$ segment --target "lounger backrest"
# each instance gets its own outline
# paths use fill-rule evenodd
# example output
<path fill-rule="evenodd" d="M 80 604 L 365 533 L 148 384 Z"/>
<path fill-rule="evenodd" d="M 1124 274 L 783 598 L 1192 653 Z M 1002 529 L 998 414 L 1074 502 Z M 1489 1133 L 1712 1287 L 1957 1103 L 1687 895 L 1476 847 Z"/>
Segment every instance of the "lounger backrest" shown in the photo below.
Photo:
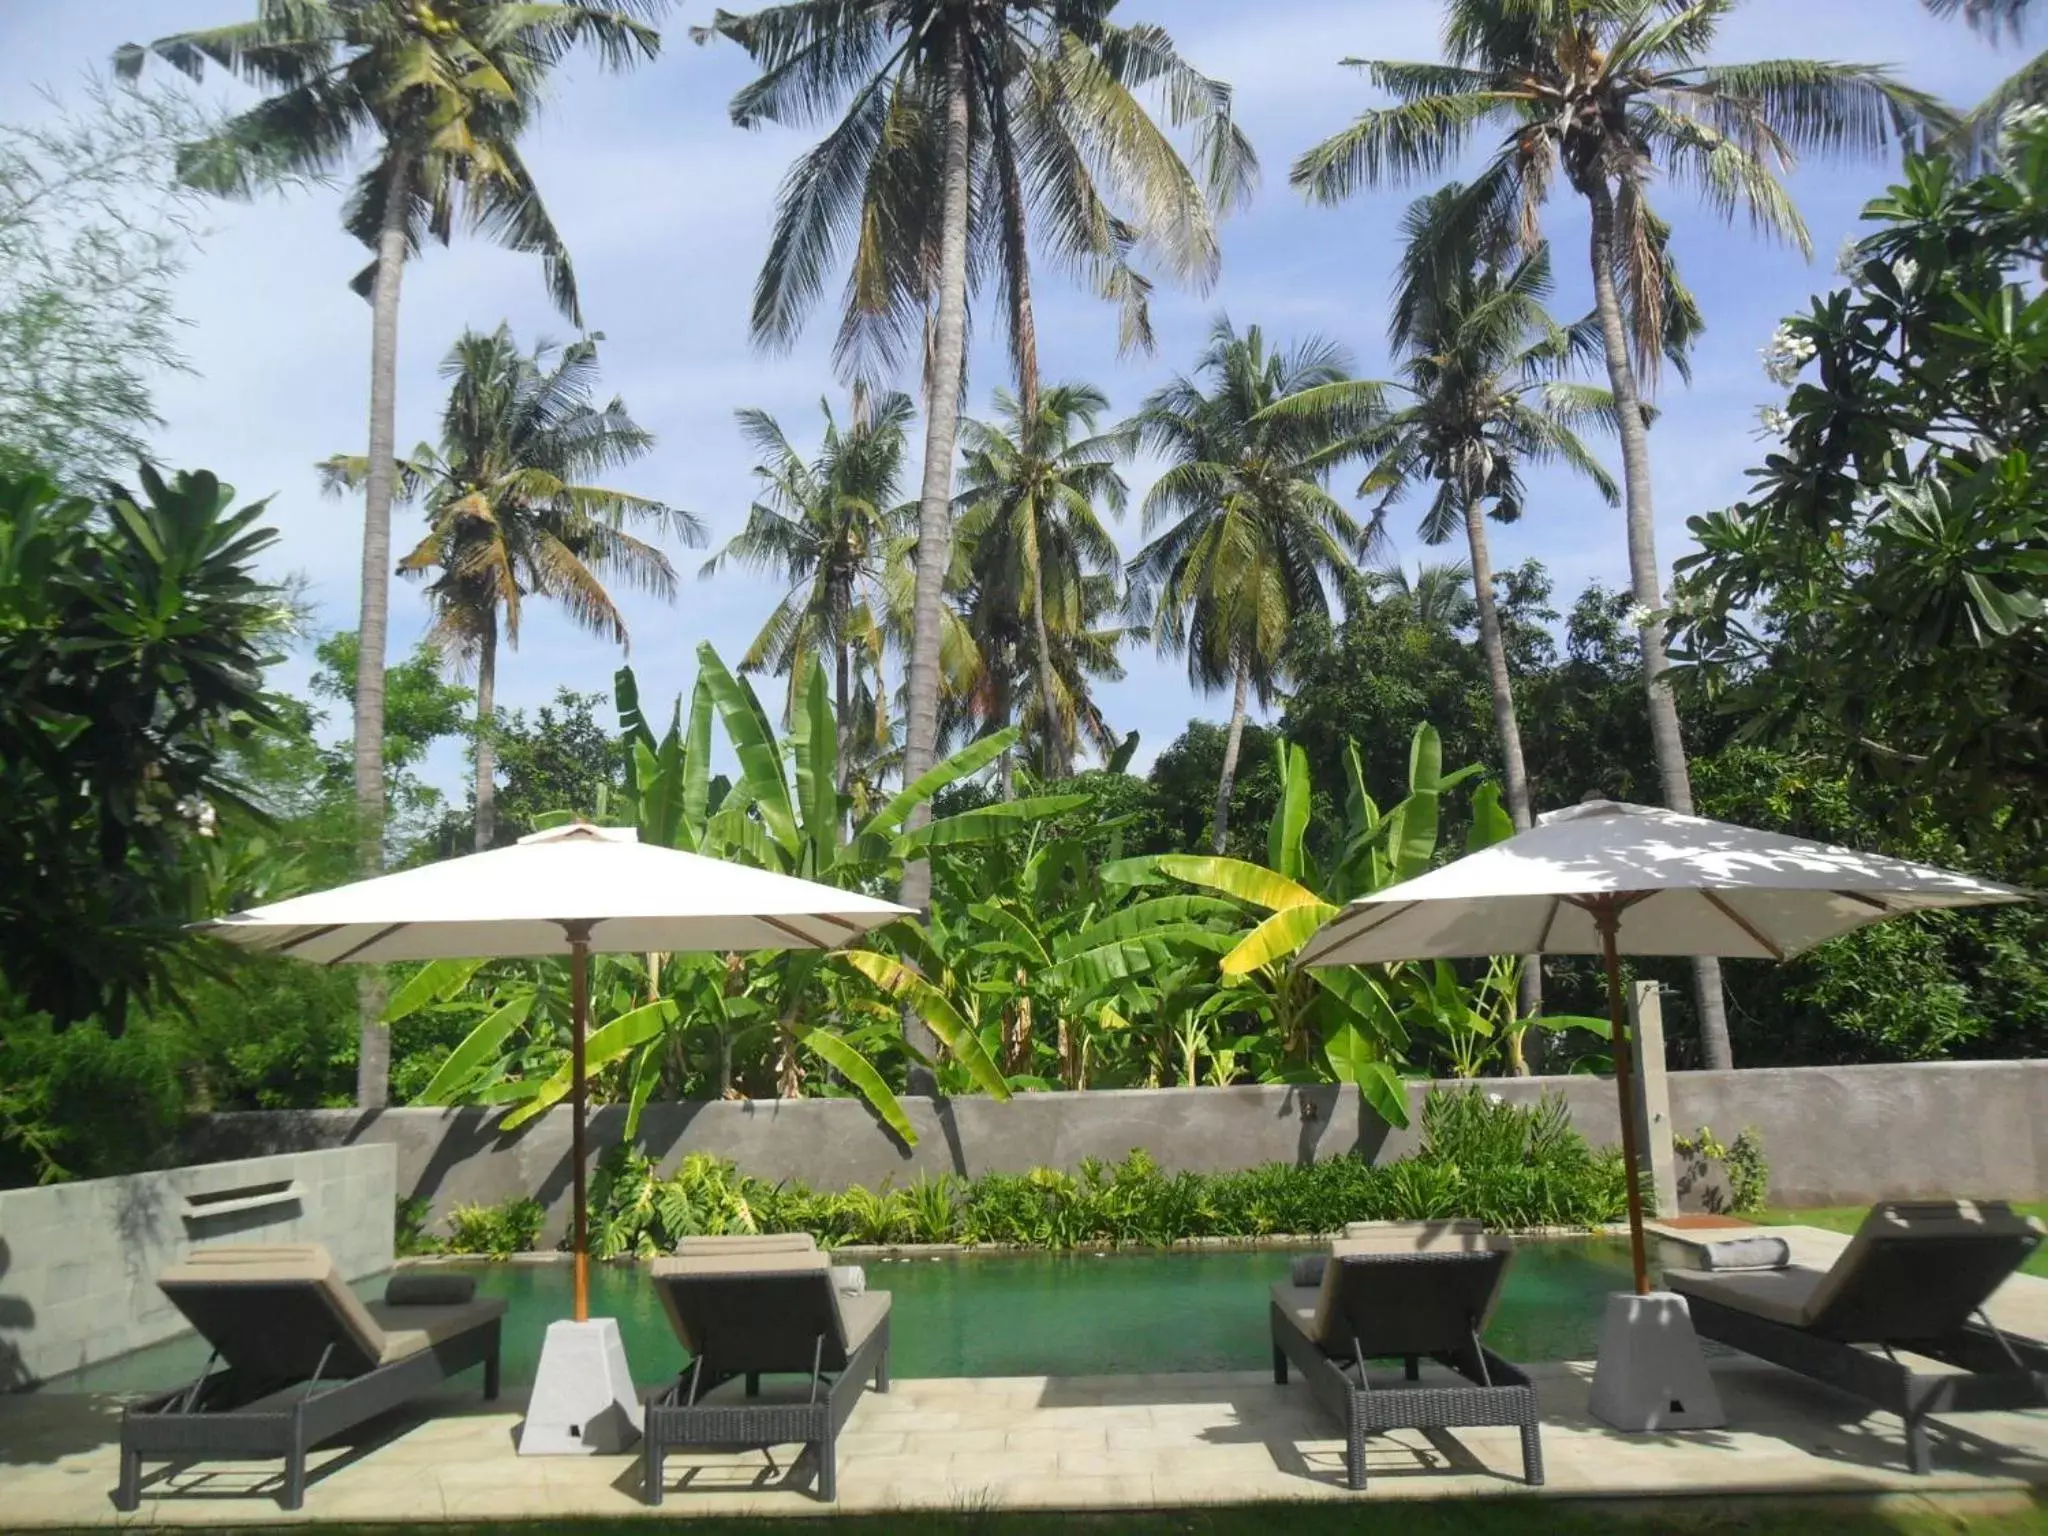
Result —
<path fill-rule="evenodd" d="M 318 1368 L 329 1380 L 353 1377 L 376 1367 L 383 1351 L 383 1332 L 345 1284 L 330 1254 L 320 1245 L 251 1245 L 199 1249 L 158 1276 L 158 1286 L 227 1364 L 255 1380 L 293 1381 L 311 1377 Z"/>
<path fill-rule="evenodd" d="M 1317 1341 L 1326 1352 L 1342 1357 L 1357 1351 L 1370 1358 L 1466 1352 L 1491 1311 L 1504 1278 L 1510 1253 L 1498 1249 L 1472 1252 L 1387 1253 L 1339 1255 L 1330 1263 L 1316 1319 Z"/>
<path fill-rule="evenodd" d="M 1815 1334 L 1851 1343 L 1930 1341 L 1948 1337 L 1969 1322 L 1994 1292 L 2042 1243 L 2042 1225 L 2001 1203 L 1894 1201 L 1874 1205 L 1851 1242 L 1814 1290 L 1804 1309 L 1804 1325 Z"/>
<path fill-rule="evenodd" d="M 713 1372 L 808 1373 L 816 1366 L 830 1372 L 846 1368 L 850 1346 L 831 1279 L 828 1254 L 817 1250 L 750 1251 L 658 1259 L 652 1268 L 655 1284 L 678 1340 Z"/>

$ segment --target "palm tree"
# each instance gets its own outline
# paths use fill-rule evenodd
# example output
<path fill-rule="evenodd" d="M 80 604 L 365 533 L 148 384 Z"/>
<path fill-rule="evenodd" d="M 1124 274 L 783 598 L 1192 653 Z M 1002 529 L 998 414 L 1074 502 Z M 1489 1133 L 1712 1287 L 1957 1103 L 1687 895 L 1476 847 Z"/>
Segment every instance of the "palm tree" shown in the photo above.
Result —
<path fill-rule="evenodd" d="M 777 571 L 791 584 L 742 658 L 741 671 L 767 670 L 790 679 L 789 709 L 793 714 L 809 657 L 822 652 L 832 656 L 842 778 L 852 763 L 863 669 L 878 670 L 884 565 L 909 525 L 909 509 L 899 502 L 908 426 L 916 411 L 910 396 L 893 390 L 873 399 L 857 384 L 848 425 L 844 430 L 825 404 L 825 434 L 817 456 L 809 461 L 792 446 L 774 416 L 752 408 L 737 413 L 743 434 L 762 457 L 754 472 L 762 488 L 743 527 L 701 571 L 706 580 L 734 560 L 758 570 Z"/>
<path fill-rule="evenodd" d="M 737 124 L 836 122 L 787 175 L 752 311 L 755 338 L 771 345 L 791 344 L 844 251 L 850 264 L 837 355 L 855 375 L 893 368 L 911 348 L 923 348 L 926 418 L 904 750 L 906 780 L 930 768 L 937 744 L 955 448 L 964 382 L 969 286 L 977 273 L 996 283 L 1025 403 L 1037 393 L 1030 264 L 1031 243 L 1119 306 L 1125 345 L 1150 344 L 1144 258 L 1201 287 L 1214 280 L 1220 258 L 1212 216 L 1249 192 L 1256 159 L 1232 120 L 1229 89 L 1186 65 L 1161 27 L 1112 23 L 1113 0 L 790 0 L 742 16 L 720 12 L 698 37 L 726 36 L 744 47 L 762 71 L 731 103 Z M 1137 98 L 1153 91 L 1171 128 L 1190 130 L 1197 174 Z M 921 907 L 929 895 L 929 865 L 920 860 L 906 867 L 902 900 Z"/>
<path fill-rule="evenodd" d="M 551 68 L 582 45 L 593 47 L 607 66 L 621 67 L 659 52 L 655 21 L 671 0 L 259 0 L 255 20 L 123 46 L 114 57 L 118 73 L 133 79 L 150 53 L 198 80 L 209 62 L 272 94 L 180 151 L 180 173 L 190 184 L 224 196 L 246 197 L 283 176 L 324 177 L 346 164 L 363 138 L 375 140 L 374 158 L 359 176 L 344 211 L 345 227 L 376 254 L 352 285 L 372 303 L 371 376 L 353 755 L 360 863 L 367 874 L 382 867 L 385 802 L 383 751 L 384 677 L 391 561 L 389 512 L 396 482 L 395 393 L 398 305 L 403 264 L 430 236 L 446 244 L 458 223 L 541 259 L 552 297 L 566 316 L 582 324 L 570 259 L 516 146 Z M 376 968 L 363 968 L 358 1103 L 381 1108 L 387 1096 L 388 1038 L 381 1027 L 382 979 Z"/>
<path fill-rule="evenodd" d="M 1162 651 L 1186 655 L 1191 680 L 1203 690 L 1233 689 L 1232 715 L 1217 795 L 1214 848 L 1225 851 L 1229 802 L 1250 697 L 1269 703 L 1283 669 L 1287 638 L 1299 619 L 1329 612 L 1328 584 L 1355 579 L 1355 562 L 1367 556 L 1374 538 L 1326 489 L 1331 469 L 1360 450 L 1359 433 L 1379 410 L 1370 389 L 1334 390 L 1349 377 L 1343 352 L 1324 340 L 1311 339 L 1285 351 L 1270 351 L 1258 326 L 1239 335 L 1227 318 L 1220 318 L 1192 377 L 1178 377 L 1149 397 L 1126 429 L 1135 445 L 1162 455 L 1168 465 L 1144 500 L 1144 529 L 1170 525 L 1132 558 L 1133 611 L 1151 606 L 1152 631 Z M 1323 408 L 1274 412 L 1276 403 L 1314 391 L 1330 392 Z"/>
<path fill-rule="evenodd" d="M 1412 574 L 1397 561 L 1391 560 L 1360 572 L 1360 584 L 1368 601 L 1378 604 L 1396 604 L 1420 628 L 1450 632 L 1466 631 L 1477 623 L 1478 611 L 1471 591 L 1472 568 L 1462 562 L 1422 563 Z"/>
<path fill-rule="evenodd" d="M 1089 632 L 1088 583 L 1094 577 L 1111 577 L 1110 607 L 1115 604 L 1114 575 L 1120 564 L 1118 549 L 1098 516 L 1098 506 L 1120 516 L 1128 491 L 1116 465 L 1122 450 L 1118 440 L 1097 435 L 1097 421 L 1108 408 L 1107 396 L 1089 384 L 1062 384 L 1041 392 L 1031 408 L 1005 390 L 995 393 L 996 423 L 964 422 L 963 482 L 957 497 L 961 537 L 982 603 L 1029 623 L 1037 712 L 1042 727 L 1045 776 L 1059 779 L 1072 773 L 1077 700 L 1068 697 L 1055 659 L 1054 634 L 1069 642 Z"/>
<path fill-rule="evenodd" d="M 1942 144 L 1970 165 L 1980 164 L 1994 145 L 1998 129 L 2007 113 L 2016 107 L 2040 105 L 2048 101 L 2048 52 L 2037 54 L 1964 115 L 1942 137 Z M 1960 14 L 1972 28 L 1996 42 L 2007 36 L 2016 43 L 2021 42 L 2033 0 L 1923 0 L 1929 10 L 1943 17 Z"/>
<path fill-rule="evenodd" d="M 526 355 L 503 325 L 491 333 L 466 332 L 452 347 L 439 371 L 452 385 L 437 447 L 423 444 L 398 465 L 400 498 L 425 503 L 430 531 L 397 567 L 405 575 L 435 574 L 426 590 L 435 616 L 430 635 L 452 658 L 476 665 L 475 848 L 488 849 L 495 840 L 494 696 L 499 641 L 517 648 L 524 599 L 533 595 L 558 602 L 581 626 L 627 644 L 627 627 L 600 576 L 616 577 L 669 599 L 675 594 L 674 570 L 660 549 L 623 531 L 627 522 L 651 523 L 690 546 L 704 543 L 703 527 L 691 514 L 583 479 L 643 458 L 653 447 L 653 436 L 633 421 L 622 399 L 595 403 L 596 337 L 561 348 L 543 343 Z M 337 455 L 320 466 L 329 490 L 355 489 L 368 477 L 365 458 Z"/>
<path fill-rule="evenodd" d="M 1739 64 L 1703 64 L 1734 0 L 1446 0 L 1443 64 L 1352 60 L 1395 104 L 1374 108 L 1299 159 L 1291 179 L 1313 199 L 1334 204 L 1358 189 L 1434 175 L 1456 161 L 1482 125 L 1503 130 L 1498 149 L 1459 201 L 1458 217 L 1478 249 L 1532 249 L 1540 238 L 1540 211 L 1560 171 L 1591 211 L 1590 257 L 1599 337 L 1613 396 L 1622 449 L 1631 583 L 1637 608 L 1652 732 L 1667 805 L 1688 812 L 1693 799 L 1676 709 L 1668 686 L 1661 571 L 1655 552 L 1647 428 L 1639 377 L 1654 378 L 1660 352 L 1682 347 L 1699 318 L 1670 261 L 1666 227 L 1649 206 L 1649 186 L 1659 174 L 1693 189 L 1724 218 L 1746 212 L 1753 226 L 1811 252 L 1807 231 L 1780 179 L 1802 151 L 1871 151 L 1946 119 L 1939 107 L 1876 66 L 1789 59 Z M 1697 969 L 1703 1044 L 1709 1066 L 1731 1065 L 1718 965 L 1707 959 Z"/>

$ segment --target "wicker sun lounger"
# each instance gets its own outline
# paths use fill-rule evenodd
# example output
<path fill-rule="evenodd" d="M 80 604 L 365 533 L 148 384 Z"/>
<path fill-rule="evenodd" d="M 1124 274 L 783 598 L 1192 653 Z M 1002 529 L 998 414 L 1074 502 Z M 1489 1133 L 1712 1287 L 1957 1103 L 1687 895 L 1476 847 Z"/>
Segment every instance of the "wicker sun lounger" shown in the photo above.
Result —
<path fill-rule="evenodd" d="M 1942 1412 L 2048 1407 L 2048 1343 L 2000 1332 L 1983 1312 L 1992 1294 L 2044 1240 L 2042 1224 L 2000 1203 L 1898 1202 L 1875 1205 L 1851 1242 L 1827 1271 L 1798 1267 L 1753 1272 L 1667 1271 L 1667 1284 L 1686 1297 L 1697 1333 L 1863 1399 L 1904 1419 L 1910 1468 L 1921 1475 L 1932 1470 L 1927 1417 Z M 1946 1370 L 1916 1370 L 1899 1355 L 1917 1356 Z"/>
<path fill-rule="evenodd" d="M 212 1348 L 201 1376 L 176 1391 L 125 1408 L 121 1423 L 120 1475 L 113 1502 L 124 1513 L 138 1509 L 144 1460 L 283 1458 L 285 1466 L 279 1503 L 290 1511 L 303 1504 L 308 1450 L 442 1384 L 458 1372 L 481 1364 L 485 1399 L 498 1392 L 501 1300 L 449 1299 L 448 1277 L 394 1279 L 387 1302 L 364 1304 L 346 1287 L 328 1251 L 316 1245 L 234 1245 L 197 1251 L 159 1276 L 158 1285 Z M 408 1302 L 408 1289 L 426 1305 Z"/>
<path fill-rule="evenodd" d="M 1522 1370 L 1486 1348 L 1480 1336 L 1500 1289 L 1510 1255 L 1504 1248 L 1485 1248 L 1478 1232 L 1439 1230 L 1428 1233 L 1381 1229 L 1366 1237 L 1339 1241 L 1324 1264 L 1319 1285 L 1275 1285 L 1270 1312 L 1275 1380 L 1285 1385 L 1291 1364 L 1299 1369 L 1317 1399 L 1346 1423 L 1348 1486 L 1366 1487 L 1366 1440 L 1372 1435 L 1396 1428 L 1448 1428 L 1496 1425 L 1520 1428 L 1525 1480 L 1534 1487 L 1544 1481 L 1535 1389 Z M 1427 1355 L 1464 1379 L 1452 1386 L 1419 1385 L 1419 1361 Z M 1405 1382 L 1373 1379 L 1368 1361 L 1402 1359 Z"/>
<path fill-rule="evenodd" d="M 653 1267 L 654 1282 L 677 1338 L 691 1358 L 682 1373 L 649 1400 L 645 1420 L 645 1498 L 652 1505 L 663 1501 L 665 1454 L 680 1447 L 767 1448 L 781 1444 L 805 1443 L 818 1457 L 818 1494 L 828 1503 L 836 1498 L 836 1438 L 870 1379 L 878 1392 L 888 1391 L 889 1297 L 885 1292 L 851 1292 L 807 1236 L 777 1238 L 692 1240 Z M 793 1375 L 808 1379 L 805 1396 L 757 1400 L 762 1376 Z M 710 1397 L 715 1388 L 736 1378 L 745 1380 L 745 1398 Z"/>

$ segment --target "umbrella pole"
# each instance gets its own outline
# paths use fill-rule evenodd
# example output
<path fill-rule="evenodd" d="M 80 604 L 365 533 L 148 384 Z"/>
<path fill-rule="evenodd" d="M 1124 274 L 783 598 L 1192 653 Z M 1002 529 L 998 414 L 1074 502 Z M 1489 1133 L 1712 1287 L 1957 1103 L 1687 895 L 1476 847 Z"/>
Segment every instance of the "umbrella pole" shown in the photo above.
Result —
<path fill-rule="evenodd" d="M 587 1193 L 586 1184 L 586 1078 L 585 1039 L 588 1009 L 588 957 L 589 925 L 569 929 L 572 1024 L 571 1052 L 573 1251 L 574 1296 L 574 1320 L 580 1323 L 588 1319 Z"/>
<path fill-rule="evenodd" d="M 1631 1048 L 1623 996 L 1618 948 L 1619 907 L 1610 900 L 1590 907 L 1602 939 L 1610 1006 L 1612 1047 L 1619 1104 L 1633 1272 L 1636 1294 L 1647 1295 L 1650 1291 L 1646 1258 L 1643 1210 L 1636 1140 Z"/>

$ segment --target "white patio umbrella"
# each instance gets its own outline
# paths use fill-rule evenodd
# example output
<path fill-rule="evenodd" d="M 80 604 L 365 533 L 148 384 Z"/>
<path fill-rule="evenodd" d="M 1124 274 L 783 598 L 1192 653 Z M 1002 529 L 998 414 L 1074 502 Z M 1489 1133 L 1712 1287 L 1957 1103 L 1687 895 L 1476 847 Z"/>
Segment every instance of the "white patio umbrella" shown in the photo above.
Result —
<path fill-rule="evenodd" d="M 571 984 L 572 1162 L 575 1319 L 585 1321 L 588 1310 L 584 1042 L 589 1016 L 587 961 L 590 953 L 744 952 L 773 949 L 833 949 L 909 909 L 861 894 L 638 841 L 635 831 L 576 823 L 530 835 L 515 844 L 302 896 L 194 926 L 239 946 L 327 965 L 458 958 L 569 956 Z"/>
<path fill-rule="evenodd" d="M 1599 954 L 1607 975 L 1637 1293 L 1649 1293 L 1630 1081 L 1630 1054 L 1620 975 L 1620 955 L 1787 959 L 1837 936 L 1908 912 L 2018 902 L 2031 893 L 1953 871 L 1633 804 L 1595 800 L 1541 817 L 1535 827 L 1434 871 L 1353 901 L 1303 948 L 1303 965 L 1335 965 L 1510 954 Z"/>

